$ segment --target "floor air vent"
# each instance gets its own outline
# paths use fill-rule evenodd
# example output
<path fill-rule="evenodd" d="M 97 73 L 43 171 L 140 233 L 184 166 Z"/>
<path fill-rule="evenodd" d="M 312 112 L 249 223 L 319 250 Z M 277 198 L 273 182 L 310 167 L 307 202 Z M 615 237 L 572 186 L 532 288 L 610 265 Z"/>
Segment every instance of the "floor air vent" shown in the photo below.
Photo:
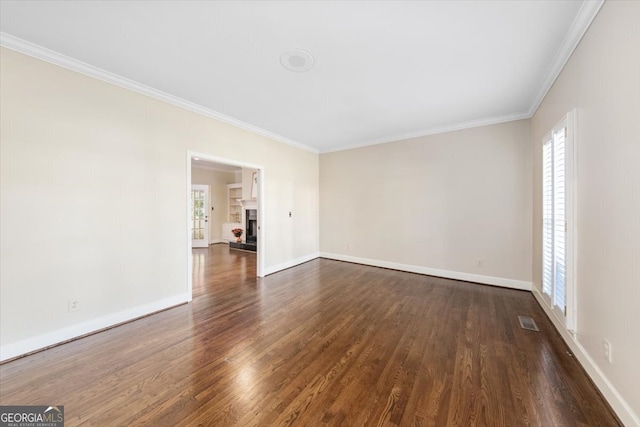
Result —
<path fill-rule="evenodd" d="M 524 329 L 534 331 L 539 331 L 539 329 L 536 324 L 532 317 L 525 316 L 518 316 L 519 322 L 520 322 L 520 326 Z"/>

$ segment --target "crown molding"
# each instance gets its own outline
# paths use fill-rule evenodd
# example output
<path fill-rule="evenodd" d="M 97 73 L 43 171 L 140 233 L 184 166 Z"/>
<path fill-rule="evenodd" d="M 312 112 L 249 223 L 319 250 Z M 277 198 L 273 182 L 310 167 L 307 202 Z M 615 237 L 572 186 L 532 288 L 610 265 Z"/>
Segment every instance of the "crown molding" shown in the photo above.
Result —
<path fill-rule="evenodd" d="M 364 147 L 394 142 L 432 135 L 439 134 L 485 126 L 503 123 L 513 121 L 532 118 L 527 112 L 526 112 L 492 117 L 478 120 L 464 122 L 447 126 L 430 128 L 408 133 L 401 134 L 391 137 L 378 139 L 361 143 L 351 144 L 339 146 L 321 151 L 322 154 Z"/>
<path fill-rule="evenodd" d="M 605 0 L 588 0 L 584 1 L 563 41 L 558 49 L 545 77 L 540 86 L 539 90 L 528 111 L 529 117 L 533 116 L 563 69 L 599 11 Z"/>
<path fill-rule="evenodd" d="M 144 95 L 225 123 L 273 140 L 304 150 L 319 154 L 318 149 L 282 136 L 194 103 L 158 90 L 135 81 L 107 71 L 59 53 L 0 31 L 0 46 L 13 50 L 88 76 Z"/>

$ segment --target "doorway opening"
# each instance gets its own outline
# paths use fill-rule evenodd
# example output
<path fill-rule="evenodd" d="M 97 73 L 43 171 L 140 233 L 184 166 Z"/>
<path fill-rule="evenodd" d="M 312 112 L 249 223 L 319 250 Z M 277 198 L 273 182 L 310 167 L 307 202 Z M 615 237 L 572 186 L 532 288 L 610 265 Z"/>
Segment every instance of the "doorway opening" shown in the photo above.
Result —
<path fill-rule="evenodd" d="M 193 247 L 207 247 L 212 243 L 228 243 L 232 232 L 237 228 L 241 228 L 243 232 L 255 246 L 256 258 L 256 277 L 264 277 L 265 242 L 263 201 L 264 187 L 264 166 L 205 154 L 191 151 L 187 151 L 187 158 L 187 241 L 187 288 L 188 302 L 193 299 Z M 202 219 L 212 230 L 219 231 L 219 238 L 211 238 L 209 234 L 205 237 L 207 244 L 202 245 L 194 241 L 194 208 L 192 195 L 193 187 L 192 173 L 194 169 L 198 170 L 202 167 L 207 168 L 207 164 L 211 168 L 218 168 L 231 173 L 239 173 L 241 178 L 235 180 L 235 184 L 228 184 L 225 190 L 225 206 L 215 205 L 213 200 L 209 201 L 209 206 L 203 209 Z M 252 210 L 250 222 L 244 224 L 245 215 L 237 215 L 240 220 L 236 223 L 229 220 L 229 215 L 234 215 L 236 210 L 245 211 Z M 225 214 L 223 225 L 215 224 L 214 219 L 218 219 Z M 249 173 L 250 179 L 243 179 L 243 175 Z M 240 183 L 247 184 L 245 191 Z M 198 227 L 202 222 L 199 217 Z"/>

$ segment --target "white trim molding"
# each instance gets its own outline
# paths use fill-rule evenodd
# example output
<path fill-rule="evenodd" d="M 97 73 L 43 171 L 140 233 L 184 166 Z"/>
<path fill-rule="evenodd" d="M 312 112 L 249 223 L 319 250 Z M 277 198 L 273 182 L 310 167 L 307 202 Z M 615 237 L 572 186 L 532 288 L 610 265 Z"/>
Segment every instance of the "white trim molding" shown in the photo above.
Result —
<path fill-rule="evenodd" d="M 521 112 L 519 113 L 490 117 L 482 119 L 453 124 L 441 127 L 435 127 L 407 133 L 398 134 L 392 137 L 370 140 L 365 142 L 342 145 L 320 151 L 322 154 L 359 148 L 368 146 L 400 141 L 427 136 L 486 126 L 509 122 L 519 120 L 532 118 L 532 115 L 527 112 Z"/>
<path fill-rule="evenodd" d="M 4 47 L 97 79 L 141 94 L 167 103 L 214 119 L 276 141 L 301 149 L 315 153 L 320 152 L 315 148 L 293 140 L 210 109 L 145 85 L 130 79 L 110 72 L 19 38 L 0 32 L 0 45 Z"/>
<path fill-rule="evenodd" d="M 539 90 L 528 111 L 529 118 L 533 116 L 546 95 L 563 69 L 586 32 L 597 15 L 605 0 L 587 0 L 584 1 L 563 41 L 557 50 L 555 55 L 543 80 L 540 84 Z"/>
<path fill-rule="evenodd" d="M 266 276 L 286 269 L 291 268 L 315 259 L 320 256 L 318 252 L 310 254 L 278 264 L 273 266 L 267 267 L 264 272 Z"/>
<path fill-rule="evenodd" d="M 14 343 L 8 344 L 0 347 L 0 362 L 24 355 L 59 344 L 127 322 L 170 308 L 187 303 L 187 294 L 180 294 L 175 296 L 148 303 L 117 312 L 109 314 L 96 318 L 87 320 L 81 323 L 62 328 Z"/>
<path fill-rule="evenodd" d="M 590 378 L 625 426 L 630 426 L 640 427 L 640 418 L 620 394 L 614 386 L 608 379 L 588 352 L 580 343 L 577 335 L 569 331 L 562 323 L 554 313 L 552 309 L 547 303 L 536 287 L 533 287 L 532 292 L 535 298 L 560 335 L 587 373 Z"/>
<path fill-rule="evenodd" d="M 324 258 L 361 264 L 420 274 L 476 283 L 496 286 L 520 290 L 531 291 L 532 287 L 532 283 L 527 281 L 459 272 L 420 266 L 404 264 L 386 261 L 362 258 L 338 254 L 327 253 L 321 252 L 319 257 Z"/>

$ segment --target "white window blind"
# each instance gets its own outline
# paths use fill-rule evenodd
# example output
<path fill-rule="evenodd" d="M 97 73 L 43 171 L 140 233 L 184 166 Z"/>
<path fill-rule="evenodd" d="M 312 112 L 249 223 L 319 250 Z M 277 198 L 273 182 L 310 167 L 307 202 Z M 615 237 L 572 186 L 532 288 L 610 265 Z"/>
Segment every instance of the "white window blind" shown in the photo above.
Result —
<path fill-rule="evenodd" d="M 567 156 L 567 131 L 566 120 L 559 125 L 543 140 L 542 173 L 543 180 L 542 191 L 542 215 L 543 219 L 542 234 L 542 291 L 549 299 L 550 305 L 564 317 L 566 315 L 567 297 L 567 168 L 566 160 Z"/>

